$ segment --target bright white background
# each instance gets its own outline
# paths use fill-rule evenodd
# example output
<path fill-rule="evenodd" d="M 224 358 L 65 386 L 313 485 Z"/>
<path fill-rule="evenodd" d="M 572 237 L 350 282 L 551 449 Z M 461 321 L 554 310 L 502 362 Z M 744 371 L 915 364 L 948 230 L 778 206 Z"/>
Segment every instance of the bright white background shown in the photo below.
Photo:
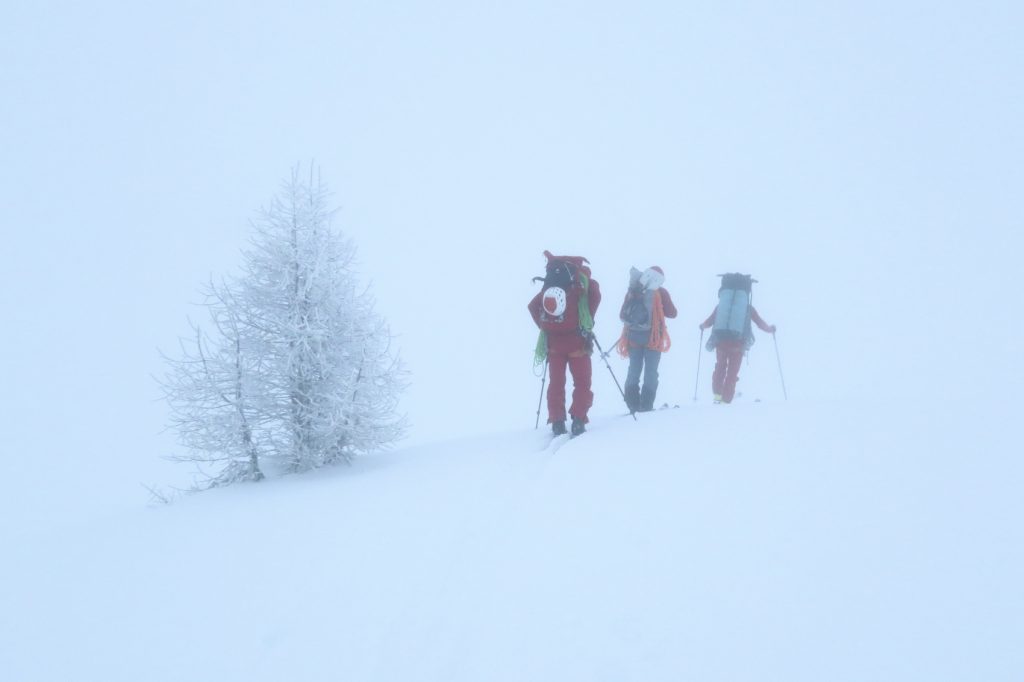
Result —
<path fill-rule="evenodd" d="M 545 250 L 588 256 L 607 297 L 596 326 L 603 344 L 612 340 L 629 266 L 662 265 L 681 316 L 671 326 L 676 345 L 663 364 L 662 398 L 684 404 L 693 396 L 698 324 L 713 306 L 718 272 L 740 269 L 761 279 L 754 300 L 765 318 L 779 326 L 778 338 L 791 398 L 916 401 L 1019 402 L 1019 231 L 1022 221 L 1022 10 L 1012 2 L 641 2 L 272 2 L 84 3 L 6 1 L 0 22 L 0 211 L 2 218 L 0 401 L 3 523 L 26 524 L 145 498 L 139 484 L 185 481 L 188 473 L 159 459 L 175 447 L 152 375 L 163 372 L 157 348 L 173 352 L 204 279 L 234 271 L 253 211 L 269 200 L 293 165 L 314 160 L 337 195 L 338 227 L 357 241 L 362 265 L 414 377 L 405 402 L 415 443 L 532 425 L 539 383 L 530 372 L 535 331 L 525 311 Z M 750 396 L 778 399 L 778 375 L 770 339 L 762 335 L 740 386 Z M 622 409 L 606 369 L 597 365 L 595 414 Z M 701 396 L 706 399 L 709 356 L 704 356 Z"/>
<path fill-rule="evenodd" d="M 1017 2 L 486 2 L 62 2 L 6 0 L 0 9 L 0 540 L 0 668 L 20 680 L 484 680 L 1020 680 L 1022 663 L 1020 389 L 1024 382 L 1020 293 L 1024 11 Z M 295 165 L 314 161 L 336 193 L 338 227 L 358 243 L 361 265 L 413 377 L 403 405 L 412 423 L 409 446 L 346 467 L 206 493 L 152 509 L 142 485 L 187 484 L 190 470 L 160 458 L 176 449 L 153 376 L 164 372 L 158 348 L 173 354 L 205 280 L 235 271 L 251 217 Z M 553 452 L 532 429 L 540 385 L 531 371 L 535 330 L 526 310 L 546 250 L 589 257 L 606 298 L 596 320 L 600 341 L 612 342 L 630 266 L 661 265 L 678 308 L 659 398 L 683 407 L 628 420 L 606 368 L 596 364 L 591 433 Z M 742 372 L 743 399 L 729 408 L 708 405 L 711 356 L 703 354 L 698 405 L 693 405 L 699 323 L 714 306 L 718 272 L 753 272 L 757 308 L 775 325 L 791 400 L 783 402 L 771 338 L 761 334 Z"/>

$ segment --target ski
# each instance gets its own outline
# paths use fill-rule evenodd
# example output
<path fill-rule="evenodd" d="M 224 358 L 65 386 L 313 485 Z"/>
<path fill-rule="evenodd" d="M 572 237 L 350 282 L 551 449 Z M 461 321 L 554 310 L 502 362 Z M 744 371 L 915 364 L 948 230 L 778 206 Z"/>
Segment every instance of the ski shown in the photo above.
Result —
<path fill-rule="evenodd" d="M 545 449 L 546 451 L 554 453 L 573 438 L 570 434 L 561 434 L 553 437 Z"/>

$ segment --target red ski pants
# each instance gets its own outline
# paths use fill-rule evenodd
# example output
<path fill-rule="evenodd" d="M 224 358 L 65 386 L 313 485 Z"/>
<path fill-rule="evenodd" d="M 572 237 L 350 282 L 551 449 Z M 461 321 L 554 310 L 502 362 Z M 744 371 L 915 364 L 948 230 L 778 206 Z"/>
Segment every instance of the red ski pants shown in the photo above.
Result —
<path fill-rule="evenodd" d="M 569 409 L 569 415 L 586 423 L 588 419 L 587 414 L 593 403 L 594 394 L 591 389 L 592 375 L 591 355 L 579 351 L 568 354 L 549 351 L 548 356 L 550 375 L 550 382 L 547 392 L 547 402 L 549 414 L 549 423 L 566 420 L 565 400 L 566 396 L 566 366 L 572 375 L 573 381 L 572 403 Z"/>
<path fill-rule="evenodd" d="M 716 348 L 716 363 L 712 379 L 712 387 L 714 395 L 722 395 L 722 402 L 729 403 L 733 400 L 745 349 L 742 341 L 720 341 Z"/>

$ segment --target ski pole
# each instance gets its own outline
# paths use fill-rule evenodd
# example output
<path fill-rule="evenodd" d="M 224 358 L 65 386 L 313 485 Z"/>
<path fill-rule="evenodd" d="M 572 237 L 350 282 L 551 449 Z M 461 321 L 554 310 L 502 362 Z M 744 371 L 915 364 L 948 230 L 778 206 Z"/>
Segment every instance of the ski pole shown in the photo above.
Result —
<path fill-rule="evenodd" d="M 775 349 L 782 387 L 784 395 L 784 399 L 788 401 L 788 395 L 786 389 L 782 368 L 781 361 L 779 354 L 778 345 L 776 337 L 773 331 L 772 336 L 775 348 Z"/>
<path fill-rule="evenodd" d="M 539 426 L 539 418 L 544 394 L 544 390 L 547 374 L 548 360 L 545 356 L 544 368 L 542 376 L 542 382 L 538 404 L 535 423 L 535 431 Z"/>
<path fill-rule="evenodd" d="M 618 342 L 618 338 L 610 347 L 609 351 L 600 351 L 600 346 L 598 343 L 598 347 L 602 358 L 607 358 L 610 353 L 614 351 Z M 595 344 L 597 343 L 595 338 Z"/>
<path fill-rule="evenodd" d="M 696 402 L 698 398 L 699 380 L 700 372 L 701 356 L 701 352 L 703 345 L 704 328 L 701 328 L 700 338 L 698 346 L 698 353 L 697 374 L 695 382 L 695 389 L 694 396 L 693 400 Z"/>
<path fill-rule="evenodd" d="M 597 346 L 599 353 L 604 361 L 624 401 L 628 403 L 626 400 L 624 392 L 607 359 L 606 355 L 600 345 L 596 338 L 596 336 L 590 333 L 590 337 Z M 635 422 L 637 418 L 635 413 L 632 409 L 630 412 Z"/>

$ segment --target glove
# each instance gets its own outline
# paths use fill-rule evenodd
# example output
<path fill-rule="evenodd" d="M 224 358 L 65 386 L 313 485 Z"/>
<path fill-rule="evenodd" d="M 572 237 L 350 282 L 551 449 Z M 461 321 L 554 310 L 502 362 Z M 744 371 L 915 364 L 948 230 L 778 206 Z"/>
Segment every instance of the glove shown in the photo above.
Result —
<path fill-rule="evenodd" d="M 704 323 L 702 323 L 699 325 L 699 329 L 703 331 L 704 330 L 705 330 L 710 326 Z"/>
<path fill-rule="evenodd" d="M 771 325 L 768 333 L 775 334 L 777 328 L 776 325 Z"/>

